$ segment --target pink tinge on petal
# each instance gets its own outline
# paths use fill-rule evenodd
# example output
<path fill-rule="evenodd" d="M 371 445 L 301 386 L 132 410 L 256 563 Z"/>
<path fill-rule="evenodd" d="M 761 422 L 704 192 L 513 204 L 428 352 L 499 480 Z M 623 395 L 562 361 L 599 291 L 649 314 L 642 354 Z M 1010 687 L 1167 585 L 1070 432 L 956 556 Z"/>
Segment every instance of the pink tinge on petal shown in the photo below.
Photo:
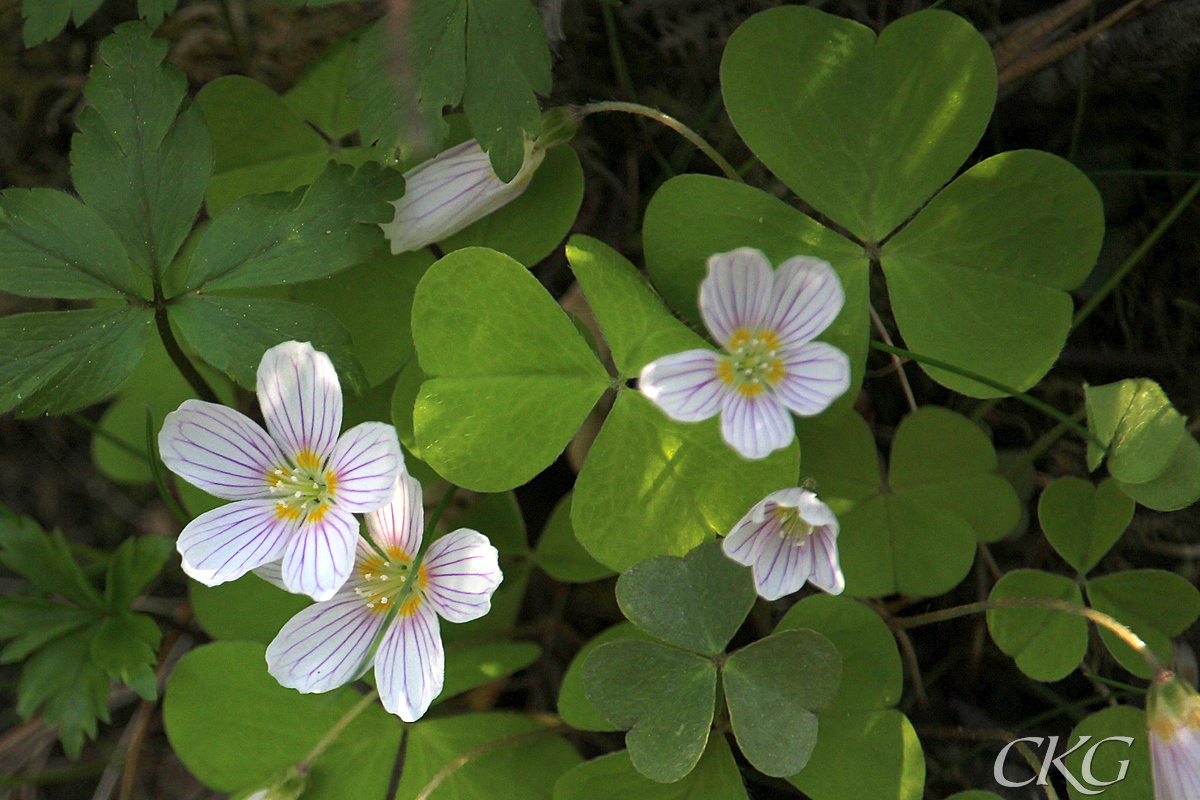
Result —
<path fill-rule="evenodd" d="M 283 581 L 289 591 L 310 596 L 319 601 L 329 600 L 346 582 L 353 567 L 359 525 L 355 516 L 336 508 L 328 508 L 320 520 L 304 520 L 299 523 L 294 534 L 288 541 L 283 553 L 282 570 Z"/>
<path fill-rule="evenodd" d="M 1197 800 L 1200 796 L 1200 735 L 1181 731 L 1168 739 L 1159 736 L 1151 726 L 1149 738 L 1154 790 L 1154 800 Z"/>
<path fill-rule="evenodd" d="M 422 542 L 424 522 L 423 496 L 420 483 L 410 475 L 402 474 L 395 483 L 392 499 L 388 504 L 365 515 L 366 524 L 372 540 L 385 552 L 392 548 L 397 548 L 409 559 L 415 559 Z"/>
<path fill-rule="evenodd" d="M 758 554 L 768 540 L 777 539 L 782 535 L 780 519 L 773 513 L 763 513 L 769 507 L 773 507 L 770 495 L 753 507 L 734 527 L 722 542 L 723 549 L 727 556 L 737 562 L 750 567 L 756 562 Z"/>
<path fill-rule="evenodd" d="M 437 615 L 428 603 L 418 601 L 407 615 L 403 608 L 384 635 L 377 652 L 375 662 L 376 681 L 383 707 L 406 722 L 414 722 L 422 716 L 441 691 L 444 682 L 445 662 Z"/>
<path fill-rule="evenodd" d="M 404 459 L 394 426 L 379 422 L 365 422 L 346 431 L 336 442 L 326 467 L 336 480 L 332 501 L 337 507 L 353 513 L 366 513 L 382 507 L 392 499 L 396 478 L 405 471 Z"/>
<path fill-rule="evenodd" d="M 264 355 L 257 372 L 257 395 L 268 430 L 293 462 L 306 453 L 320 462 L 330 454 L 338 437 L 343 415 L 343 399 L 336 371 L 327 355 L 314 349 L 311 344 L 291 341 L 272 347 Z"/>
<path fill-rule="evenodd" d="M 492 169 L 489 157 L 474 140 L 469 140 L 418 165 L 405 173 L 406 189 L 404 197 L 392 202 L 396 213 L 392 221 L 381 226 L 394 254 L 417 249 L 446 238 L 496 210 L 522 194 L 545 155 L 545 150 L 528 145 L 521 171 L 508 183 L 501 182 Z"/>
<path fill-rule="evenodd" d="M 752 566 L 755 583 L 759 595 L 768 600 L 775 600 L 799 590 L 809 578 L 812 565 L 810 549 L 811 538 L 800 544 L 795 544 L 789 537 L 777 536 L 772 539 L 767 539 L 757 554 L 755 562 Z"/>
<path fill-rule="evenodd" d="M 202 514 L 190 522 L 180 534 L 177 543 L 185 573 L 204 585 L 214 586 L 240 577 L 250 570 L 280 558 L 295 529 L 295 522 L 278 518 L 273 500 L 246 500 L 234 502 Z"/>
<path fill-rule="evenodd" d="M 361 597 L 352 590 L 343 590 L 327 601 L 314 604 L 300 611 L 286 623 L 268 647 L 266 653 L 267 669 L 283 686 L 296 689 L 302 693 L 327 692 L 352 680 L 367 666 L 365 662 L 385 616 L 371 611 Z"/>
<path fill-rule="evenodd" d="M 267 474 L 285 464 L 281 451 L 262 428 L 243 414 L 222 405 L 196 400 L 186 400 L 177 410 L 167 415 L 158 436 L 160 455 L 167 468 L 192 484 L 220 498 L 232 500 L 267 498 L 270 494 Z"/>
<path fill-rule="evenodd" d="M 699 306 L 706 325 L 718 343 L 725 347 L 736 330 L 758 331 L 765 326 L 772 307 L 773 275 L 770 263 L 762 252 L 753 248 L 744 247 L 732 251 L 711 256 L 707 263 L 707 275 L 701 284 Z"/>
<path fill-rule="evenodd" d="M 425 577 L 423 587 L 428 601 L 443 618 L 456 623 L 466 622 L 484 616 L 490 609 L 491 597 L 503 578 L 498 562 L 498 551 L 483 534 L 467 529 L 458 529 L 431 543 L 420 568 Z"/>
<path fill-rule="evenodd" d="M 747 459 L 760 459 L 779 449 L 786 447 L 794 437 L 794 424 L 789 411 L 767 391 L 751 398 L 740 392 L 733 391 L 726 396 L 721 413 L 721 427 L 723 439 L 737 452 Z"/>
<path fill-rule="evenodd" d="M 812 532 L 807 543 L 811 556 L 811 570 L 807 581 L 830 594 L 841 594 L 845 587 L 845 580 L 840 565 L 840 560 L 836 540 L 836 529 L 832 526 L 820 526 Z"/>
<path fill-rule="evenodd" d="M 781 349 L 790 350 L 809 342 L 827 328 L 839 314 L 845 302 L 845 294 L 840 280 L 829 263 L 820 259 L 804 256 L 797 256 L 782 263 L 774 275 L 774 304 L 770 314 L 768 327 L 779 335 Z"/>
<path fill-rule="evenodd" d="M 813 416 L 823 411 L 850 387 L 850 370 L 848 357 L 839 349 L 823 342 L 810 342 L 787 354 L 784 363 L 784 377 L 774 388 L 775 394 L 784 405 L 796 414 L 803 416 Z"/>
<path fill-rule="evenodd" d="M 673 419 L 685 422 L 695 422 L 707 419 L 717 414 L 729 389 L 719 378 L 720 355 L 708 349 L 696 349 L 664 356 L 644 366 L 639 376 L 638 389 Z"/>

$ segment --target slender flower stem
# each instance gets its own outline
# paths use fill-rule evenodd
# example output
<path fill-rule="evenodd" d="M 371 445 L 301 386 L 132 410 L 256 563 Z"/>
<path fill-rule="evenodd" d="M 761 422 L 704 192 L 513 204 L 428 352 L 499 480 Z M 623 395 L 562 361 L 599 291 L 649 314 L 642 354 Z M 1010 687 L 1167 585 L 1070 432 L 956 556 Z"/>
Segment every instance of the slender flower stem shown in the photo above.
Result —
<path fill-rule="evenodd" d="M 654 120 L 676 131 L 703 152 L 718 166 L 728 179 L 741 183 L 745 181 L 735 168 L 714 148 L 698 134 L 676 119 L 665 113 L 651 107 L 635 103 L 616 101 L 603 101 L 590 104 L 577 108 L 578 115 L 582 118 L 594 113 L 613 111 L 619 111 L 643 116 Z"/>
<path fill-rule="evenodd" d="M 872 340 L 869 345 L 878 350 L 909 358 L 915 361 L 959 375 L 1005 393 L 1050 416 L 1107 452 L 1108 447 L 1092 433 L 1052 406 L 1025 393 L 981 375 L 937 359 Z"/>
<path fill-rule="evenodd" d="M 1047 598 L 996 598 L 909 617 L 893 617 L 888 621 L 891 627 L 905 629 L 952 619 L 994 609 L 1017 608 L 1038 608 L 1075 614 L 1107 628 L 1138 653 L 1156 673 L 1164 670 L 1162 663 L 1145 642 L 1126 626 L 1109 615 L 1091 608 L 1062 600 Z"/>
<path fill-rule="evenodd" d="M 424 538 L 427 542 L 430 535 L 434 530 L 436 525 L 452 501 L 459 487 L 455 485 L 451 484 L 439 500 L 437 505 L 431 514 L 425 528 L 424 534 Z"/>
<path fill-rule="evenodd" d="M 903 360 L 894 352 L 891 356 L 898 379 L 911 411 L 917 411 L 917 405 L 914 394 L 904 369 Z M 887 345 L 894 346 L 891 336 L 878 313 L 870 303 L 868 307 L 872 323 L 879 335 Z"/>
<path fill-rule="evenodd" d="M 157 328 L 165 348 L 172 361 L 200 399 L 212 403 L 220 403 L 219 399 L 215 392 L 183 352 L 171 329 L 166 308 L 160 307 L 155 310 L 155 319 Z"/>
<path fill-rule="evenodd" d="M 297 766 L 306 771 L 325 750 L 343 731 L 351 722 L 378 698 L 378 690 L 373 690 L 364 696 L 339 719 L 325 734 Z"/>
<path fill-rule="evenodd" d="M 1076 314 L 1072 324 L 1072 330 L 1078 327 L 1105 299 L 1156 243 L 1200 192 L 1200 181 L 1198 179 L 1132 254 L 1123 262 L 1096 293 L 1092 295 Z"/>
<path fill-rule="evenodd" d="M 427 800 L 446 779 L 459 769 L 478 758 L 490 752 L 507 747 L 513 747 L 539 740 L 546 737 L 567 732 L 571 729 L 562 723 L 523 733 L 511 735 L 490 741 L 469 750 L 449 762 L 438 772 L 431 779 L 414 798 L 414 800 Z"/>

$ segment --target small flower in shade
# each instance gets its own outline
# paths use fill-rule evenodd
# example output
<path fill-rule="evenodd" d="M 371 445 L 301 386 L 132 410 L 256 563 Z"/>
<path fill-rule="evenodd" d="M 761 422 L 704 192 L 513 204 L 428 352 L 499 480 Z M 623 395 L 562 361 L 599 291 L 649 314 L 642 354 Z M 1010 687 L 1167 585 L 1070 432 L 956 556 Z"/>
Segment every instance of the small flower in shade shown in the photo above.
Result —
<path fill-rule="evenodd" d="M 405 195 L 392 203 L 397 211 L 392 223 L 380 224 L 394 254 L 415 250 L 445 239 L 508 203 L 522 194 L 544 157 L 545 149 L 527 141 L 524 161 L 520 170 L 509 183 L 502 182 L 493 171 L 489 157 L 473 139 L 447 150 L 407 171 L 404 176 L 406 182 Z"/>
<path fill-rule="evenodd" d="M 376 510 L 390 501 L 396 476 L 404 471 L 404 460 L 393 426 L 376 422 L 361 423 L 340 436 L 343 402 L 339 381 L 330 359 L 307 343 L 286 342 L 266 351 L 257 372 L 257 394 L 268 431 L 244 415 L 221 405 L 189 399 L 167 416 L 158 438 L 162 461 L 173 472 L 205 491 L 233 502 L 198 516 L 184 528 L 177 542 L 186 574 L 210 587 L 231 580 L 267 562 L 282 560 L 282 580 L 286 589 L 322 600 L 331 597 L 344 583 L 352 567 L 359 526 L 354 514 Z"/>
<path fill-rule="evenodd" d="M 720 414 L 723 439 L 744 457 L 758 459 L 790 444 L 795 432 L 790 411 L 805 417 L 818 414 L 849 388 L 850 373 L 848 358 L 838 347 L 811 340 L 829 326 L 843 307 L 844 293 L 839 279 L 828 262 L 802 255 L 787 260 L 774 272 L 763 253 L 749 247 L 709 257 L 707 276 L 701 284 L 699 306 L 706 325 L 726 354 L 700 348 L 664 356 L 642 368 L 638 388 L 672 419 L 692 423 Z"/>
<path fill-rule="evenodd" d="M 437 616 L 460 624 L 488 613 L 492 595 L 502 579 L 497 551 L 480 532 L 460 528 L 434 541 L 419 559 L 424 521 L 420 483 L 406 474 L 399 479 L 393 502 L 365 517 L 373 546 L 360 539 L 353 571 L 345 586 L 330 600 L 307 607 L 286 623 L 266 651 L 269 672 L 283 685 L 305 693 L 328 691 L 353 679 L 370 666 L 372 645 L 379 638 L 373 658 L 377 686 L 384 708 L 410 723 L 421 717 L 443 688 L 444 654 Z M 258 573 L 272 581 L 269 567 Z"/>
<path fill-rule="evenodd" d="M 838 522 L 831 509 L 812 492 L 802 488 L 790 488 L 771 493 L 751 509 L 735 526 L 723 542 L 723 550 L 733 560 L 751 567 L 758 594 L 768 600 L 774 600 L 799 590 L 806 581 L 832 594 L 841 594 L 845 584 L 837 550 Z"/>
<path fill-rule="evenodd" d="M 1200 695 L 1186 683 L 1171 673 L 1165 671 L 1156 676 L 1149 689 L 1147 697 L 1147 721 L 1155 800 L 1200 800 Z"/>

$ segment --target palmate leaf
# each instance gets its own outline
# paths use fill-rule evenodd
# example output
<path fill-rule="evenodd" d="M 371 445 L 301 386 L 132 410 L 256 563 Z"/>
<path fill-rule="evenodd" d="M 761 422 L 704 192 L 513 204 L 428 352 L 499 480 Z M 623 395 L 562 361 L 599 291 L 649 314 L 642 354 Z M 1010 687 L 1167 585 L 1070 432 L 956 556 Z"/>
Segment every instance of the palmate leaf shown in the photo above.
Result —
<path fill-rule="evenodd" d="M 681 780 L 667 784 L 655 782 L 637 772 L 627 751 L 609 753 L 577 766 L 560 777 L 555 786 L 553 800 L 611 800 L 615 798 L 636 798 L 640 800 L 747 800 L 748 796 L 738 767 L 725 736 L 713 735 L 695 768 Z"/>
<path fill-rule="evenodd" d="M 168 49 L 167 42 L 151 38 L 149 28 L 141 22 L 120 24 L 101 44 L 99 51 L 104 63 L 93 69 L 84 92 L 91 105 L 79 117 L 71 151 L 73 183 L 82 200 L 106 221 L 120 239 L 133 262 L 152 276 L 159 276 L 175 256 L 195 222 L 213 167 L 212 141 L 199 107 L 186 103 L 187 80 L 180 70 L 162 63 Z"/>
<path fill-rule="evenodd" d="M 22 0 L 22 14 L 24 18 L 23 37 L 25 46 L 30 47 L 54 37 L 63 30 L 69 20 L 73 20 L 76 26 L 82 24 L 99 8 L 103 0 Z"/>
<path fill-rule="evenodd" d="M 17 711 L 24 719 L 40 712 L 47 724 L 59 726 L 59 736 L 69 757 L 77 759 L 86 738 L 95 738 L 98 720 L 108 722 L 107 700 L 109 691 L 109 678 L 105 671 L 92 660 L 91 649 L 95 629 L 87 629 L 55 640 L 39 650 L 25 662 L 17 689 L 18 696 Z"/>
<path fill-rule="evenodd" d="M 490 156 L 497 175 L 506 182 L 518 173 L 524 157 L 524 138 L 536 136 L 541 126 L 536 94 L 550 93 L 550 58 L 543 25 L 529 0 L 416 0 L 409 5 L 406 43 L 411 51 L 419 109 L 433 135 L 433 149 L 437 150 L 449 130 L 441 119 L 444 108 L 463 104 L 473 133 Z M 365 143 L 377 142 L 385 152 L 404 145 L 403 117 L 399 108 L 388 52 L 387 27 L 381 23 L 362 37 L 356 74 L 351 84 L 351 96 L 364 102 L 360 128 Z"/>
<path fill-rule="evenodd" d="M 57 312 L 34 312 L 0 318 L 0 413 L 16 409 L 19 415 L 30 416 L 42 413 L 63 413 L 80 408 L 108 396 L 131 374 L 145 349 L 153 325 L 153 313 L 147 308 L 128 306 Z"/>

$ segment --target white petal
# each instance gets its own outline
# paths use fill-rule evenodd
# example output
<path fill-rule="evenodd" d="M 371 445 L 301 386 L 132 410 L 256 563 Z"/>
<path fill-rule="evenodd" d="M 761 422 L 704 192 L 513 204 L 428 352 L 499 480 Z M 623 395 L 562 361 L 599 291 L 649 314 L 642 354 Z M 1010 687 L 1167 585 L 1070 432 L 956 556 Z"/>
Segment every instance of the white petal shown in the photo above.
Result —
<path fill-rule="evenodd" d="M 247 416 L 225 406 L 197 400 L 186 400 L 177 410 L 167 415 L 157 439 L 160 455 L 167 468 L 192 484 L 220 498 L 238 500 L 269 497 L 267 474 L 286 464 L 283 454 L 263 429 Z"/>
<path fill-rule="evenodd" d="M 282 565 L 281 561 L 271 561 L 255 568 L 251 571 L 257 576 L 271 584 L 283 590 L 287 591 L 287 587 L 283 580 L 282 573 Z"/>
<path fill-rule="evenodd" d="M 361 597 L 350 589 L 341 591 L 328 601 L 317 603 L 300 611 L 286 623 L 268 647 L 266 653 L 268 670 L 283 686 L 296 689 L 302 693 L 326 692 L 344 684 L 358 676 L 386 615 L 371 611 Z"/>
<path fill-rule="evenodd" d="M 376 682 L 384 708 L 407 722 L 414 722 L 422 716 L 442 689 L 445 669 L 445 657 L 436 613 L 428 603 L 416 601 L 411 608 L 403 606 L 379 645 L 375 661 Z"/>
<path fill-rule="evenodd" d="M 808 489 L 797 487 L 778 491 L 768 495 L 767 499 L 781 506 L 798 509 L 800 517 L 808 524 L 814 526 L 832 526 L 835 536 L 838 530 L 838 525 L 836 517 L 830 507 L 818 498 L 816 494 Z"/>
<path fill-rule="evenodd" d="M 722 542 L 723 549 L 727 556 L 741 564 L 751 567 L 757 561 L 758 555 L 767 541 L 781 538 L 781 524 L 778 516 L 768 511 L 768 506 L 772 505 L 770 495 L 754 506 L 734 527 Z"/>
<path fill-rule="evenodd" d="M 770 263 L 762 252 L 753 248 L 743 247 L 730 252 L 711 256 L 707 261 L 708 272 L 701 284 L 699 304 L 703 319 L 716 340 L 723 346 L 727 345 L 734 332 L 740 328 L 755 332 L 765 326 L 772 308 L 773 274 Z"/>
<path fill-rule="evenodd" d="M 790 444 L 794 436 L 794 424 L 789 411 L 767 391 L 752 398 L 736 390 L 727 394 L 721 414 L 721 426 L 723 439 L 745 458 L 760 459 Z"/>
<path fill-rule="evenodd" d="M 301 522 L 283 552 L 282 577 L 288 591 L 308 595 L 319 601 L 328 600 L 345 584 L 353 566 L 359 524 L 354 516 L 337 508 L 328 507 L 320 520 L 308 520 Z"/>
<path fill-rule="evenodd" d="M 296 526 L 294 521 L 280 518 L 273 500 L 246 500 L 231 503 L 200 515 L 189 523 L 180 534 L 177 543 L 185 573 L 202 584 L 212 586 L 238 578 L 250 570 L 280 557 Z"/>
<path fill-rule="evenodd" d="M 386 552 L 393 548 L 397 549 L 410 561 L 415 560 L 421 546 L 424 523 L 424 515 L 422 489 L 419 481 L 406 473 L 400 476 L 394 485 L 392 500 L 386 505 L 365 515 L 366 525 L 373 541 Z"/>
<path fill-rule="evenodd" d="M 394 426 L 379 422 L 366 422 L 347 430 L 337 441 L 327 463 L 327 469 L 337 480 L 333 501 L 338 507 L 352 513 L 364 513 L 378 509 L 391 500 L 396 479 L 405 469 L 404 459 Z"/>
<path fill-rule="evenodd" d="M 836 541 L 837 529 L 836 524 L 823 526 L 815 529 L 805 544 L 808 548 L 811 556 L 811 569 L 807 581 L 830 594 L 839 594 L 845 589 L 845 580 L 840 565 L 840 560 Z"/>
<path fill-rule="evenodd" d="M 501 182 L 492 169 L 489 157 L 475 140 L 469 140 L 414 167 L 404 174 L 406 184 L 404 196 L 393 202 L 395 213 L 393 221 L 380 226 L 390 243 L 392 254 L 418 249 L 447 238 L 521 195 L 544 157 L 546 151 L 527 142 L 525 159 L 519 173 L 507 184 Z"/>
<path fill-rule="evenodd" d="M 685 422 L 695 422 L 707 419 L 717 414 L 729 389 L 720 379 L 718 369 L 722 356 L 708 349 L 696 349 L 664 356 L 644 366 L 639 376 L 638 389 L 673 419 Z"/>
<path fill-rule="evenodd" d="M 773 388 L 780 401 L 796 414 L 810 416 L 820 413 L 847 390 L 850 384 L 850 370 L 848 356 L 839 349 L 823 342 L 811 342 L 789 352 L 784 359 L 784 377 Z"/>
<path fill-rule="evenodd" d="M 836 273 L 828 262 L 813 257 L 797 256 L 782 263 L 774 275 L 774 305 L 770 314 L 768 327 L 779 335 L 781 347 L 786 350 L 797 347 L 810 341 L 827 328 L 839 314 L 845 302 L 844 290 Z"/>
<path fill-rule="evenodd" d="M 306 450 L 322 462 L 334 447 L 342 421 L 343 399 L 337 374 L 327 355 L 314 349 L 311 344 L 292 341 L 272 347 L 264 355 L 257 372 L 257 395 L 267 428 L 286 454 L 294 460 Z"/>
<path fill-rule="evenodd" d="M 498 551 L 482 533 L 467 529 L 458 529 L 436 540 L 430 545 L 420 568 L 422 583 L 428 601 L 441 616 L 452 622 L 466 622 L 485 615 L 490 609 L 491 596 L 504 578 L 498 564 Z"/>
<path fill-rule="evenodd" d="M 1151 726 L 1149 738 L 1155 795 L 1155 800 L 1197 800 L 1200 796 L 1200 737 L 1181 730 L 1168 739 L 1161 738 Z"/>
<path fill-rule="evenodd" d="M 808 578 L 811 570 L 812 562 L 810 550 L 811 537 L 799 545 L 795 544 L 788 538 L 778 535 L 774 537 L 763 537 L 763 544 L 756 554 L 752 567 L 756 588 L 759 595 L 768 600 L 775 600 L 799 590 Z"/>

